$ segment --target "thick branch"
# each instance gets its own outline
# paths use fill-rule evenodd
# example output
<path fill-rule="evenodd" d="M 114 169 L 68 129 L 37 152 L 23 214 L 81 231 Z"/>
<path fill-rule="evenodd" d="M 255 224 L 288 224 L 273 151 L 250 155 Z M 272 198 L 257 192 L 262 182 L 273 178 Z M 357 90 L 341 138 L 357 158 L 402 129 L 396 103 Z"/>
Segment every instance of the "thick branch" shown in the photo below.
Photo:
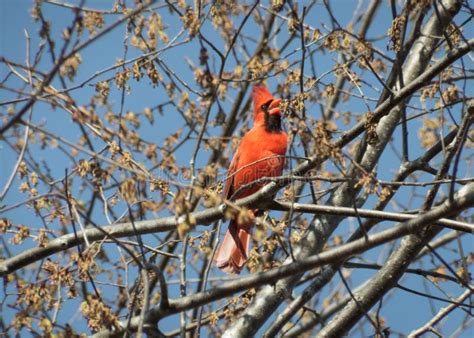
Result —
<path fill-rule="evenodd" d="M 430 80 L 436 76 L 447 66 L 466 54 L 474 47 L 474 38 L 454 50 L 436 63 L 411 83 L 398 92 L 395 96 L 383 102 L 374 112 L 375 119 L 379 119 L 401 102 L 407 98 L 423 86 L 425 82 Z M 79 244 L 71 234 L 51 241 L 45 248 L 35 248 L 24 252 L 0 263 L 0 277 L 50 255 L 67 249 Z M 137 228 L 135 233 L 132 225 L 128 223 L 115 225 L 104 228 L 105 232 L 95 229 L 86 230 L 88 238 L 94 240 L 99 240 L 108 235 L 113 235 L 118 237 L 172 230 L 178 224 L 175 217 L 168 217 L 156 220 L 137 222 Z M 258 192 L 247 198 L 240 200 L 237 204 L 241 206 L 256 205 L 276 193 L 282 186 L 274 183 L 270 183 Z M 341 148 L 347 145 L 365 131 L 365 124 L 363 120 L 345 133 L 333 144 L 337 147 Z M 198 224 L 208 224 L 223 217 L 222 207 L 218 207 L 193 213 Z M 324 162 L 328 158 L 313 157 L 295 168 L 293 175 L 302 175 Z"/>
<path fill-rule="evenodd" d="M 412 83 L 401 90 L 392 99 L 388 99 L 373 113 L 380 118 L 392 108 L 423 86 L 424 81 L 434 78 L 448 65 L 469 52 L 474 46 L 474 38 L 465 44 L 454 50 L 430 68 Z M 36 248 L 25 251 L 0 263 L 0 276 L 3 276 L 38 260 L 75 246 L 79 244 L 71 233 L 52 241 L 45 248 Z M 161 219 L 148 221 L 136 222 L 137 227 L 135 231 L 130 223 L 112 225 L 104 228 L 105 233 L 97 229 L 86 230 L 87 237 L 92 240 L 99 240 L 108 235 L 113 235 L 117 237 L 123 237 L 137 234 L 142 234 L 173 230 L 178 223 L 175 217 L 167 217 Z M 242 206 L 255 205 L 276 193 L 282 186 L 272 183 L 246 199 L 239 200 L 238 205 Z M 193 213 L 197 224 L 208 224 L 223 217 L 221 206 L 206 210 Z M 363 121 L 345 133 L 334 143 L 338 147 L 343 147 L 360 135 L 365 130 Z M 322 163 L 326 158 L 313 157 L 293 170 L 295 175 L 302 175 Z"/>
<path fill-rule="evenodd" d="M 400 120 L 404 104 L 408 101 L 409 95 L 403 99 L 399 98 L 404 92 L 423 87 L 430 77 L 429 73 L 442 64 L 437 63 L 425 71 L 435 50 L 442 32 L 447 26 L 459 9 L 459 4 L 452 1 L 443 4 L 441 22 L 436 14 L 432 14 L 430 19 L 422 30 L 422 36 L 415 42 L 410 54 L 403 68 L 403 78 L 408 85 L 400 89 L 392 96 L 387 99 L 374 110 L 375 121 L 378 121 L 377 130 L 379 142 L 373 145 L 367 145 L 363 143 L 359 146 L 360 160 L 359 166 L 369 173 L 373 170 Z M 257 293 L 254 300 L 237 321 L 224 333 L 223 337 L 245 337 L 254 335 L 283 301 L 290 296 L 297 282 L 301 278 L 301 274 L 297 274 L 280 281 L 274 286 L 263 287 Z M 340 222 L 342 218 L 337 216 L 329 217 L 321 216 L 309 228 L 306 236 L 293 251 L 297 260 L 304 259 L 321 251 L 327 240 Z M 332 195 L 328 204 L 335 206 L 354 206 L 354 199 L 358 191 L 352 184 L 344 183 Z M 346 145 L 345 136 L 350 138 L 353 132 L 359 134 L 359 130 L 365 130 L 365 121 L 360 121 L 355 127 L 343 134 L 336 144 L 340 148 Z M 357 181 L 358 168 L 352 168 L 349 175 Z M 291 264 L 294 258 L 290 257 L 283 264 Z M 471 40 L 472 46 L 465 45 L 469 50 L 474 46 L 474 40 Z M 449 63 L 443 64 L 439 71 L 445 68 Z M 447 55 L 444 60 L 451 57 Z M 387 105 L 392 108 L 387 109 Z"/>
<path fill-rule="evenodd" d="M 439 228 L 430 226 L 420 230 L 408 236 L 402 241 L 400 245 L 391 255 L 383 267 L 371 280 L 367 288 L 354 296 L 357 301 L 351 301 L 319 334 L 320 337 L 333 336 L 340 336 L 348 332 L 367 311 L 397 283 L 409 265 L 417 256 L 421 250 L 434 236 L 440 232 Z M 468 109 L 458 130 L 455 140 L 448 146 L 445 158 L 436 176 L 437 179 L 446 175 L 452 160 L 457 151 L 461 148 L 462 143 L 465 141 L 466 133 L 474 119 L 472 112 Z M 438 186 L 434 186 L 428 192 L 424 203 L 423 212 L 429 209 L 433 202 Z"/>
<path fill-rule="evenodd" d="M 295 212 L 311 213 L 314 214 L 332 215 L 369 218 L 371 219 L 396 221 L 400 222 L 416 218 L 417 214 L 407 214 L 374 210 L 364 209 L 358 208 L 356 211 L 354 208 L 346 207 L 307 204 L 284 202 L 274 202 L 269 209 L 284 211 L 289 211 L 292 207 Z M 443 218 L 437 221 L 436 225 L 442 226 L 448 228 L 469 233 L 474 233 L 474 225 L 467 223 Z"/>
<path fill-rule="evenodd" d="M 169 299 L 169 308 L 165 309 L 159 306 L 152 308 L 146 317 L 148 324 L 153 325 L 162 318 L 183 311 L 188 310 L 231 295 L 237 292 L 264 285 L 270 285 L 283 278 L 314 269 L 323 265 L 345 260 L 352 256 L 377 246 L 399 238 L 408 234 L 413 233 L 438 220 L 442 217 L 460 213 L 467 208 L 474 206 L 474 182 L 463 187 L 455 196 L 451 203 L 449 199 L 439 206 L 422 215 L 376 234 L 333 248 L 327 251 L 266 272 L 260 272 L 230 281 L 206 291 L 177 299 Z M 133 323 L 138 322 L 138 318 L 134 318 L 131 323 L 133 329 Z"/>

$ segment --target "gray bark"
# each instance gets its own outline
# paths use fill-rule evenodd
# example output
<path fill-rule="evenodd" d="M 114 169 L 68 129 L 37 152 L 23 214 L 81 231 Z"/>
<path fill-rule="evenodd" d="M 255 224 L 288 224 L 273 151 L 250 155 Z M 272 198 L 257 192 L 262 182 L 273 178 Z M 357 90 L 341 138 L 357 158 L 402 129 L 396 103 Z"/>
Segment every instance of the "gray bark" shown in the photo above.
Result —
<path fill-rule="evenodd" d="M 290 297 L 293 289 L 303 274 L 296 274 L 290 277 L 281 280 L 274 285 L 265 286 L 259 289 L 253 301 L 239 318 L 225 332 L 223 337 L 249 337 L 255 334 L 283 301 Z M 459 11 L 460 1 L 446 0 L 438 8 L 441 19 L 434 13 L 423 28 L 421 35 L 414 44 L 403 68 L 403 77 L 405 85 L 410 83 L 424 71 L 429 63 L 439 40 L 454 15 Z M 309 228 L 305 237 L 295 249 L 294 254 L 297 260 L 319 253 L 328 239 L 342 219 L 336 216 L 321 216 Z M 377 133 L 380 141 L 374 145 L 368 145 L 362 157 L 360 164 L 366 171 L 371 172 L 374 168 L 400 120 L 403 107 L 403 103 L 391 110 L 389 114 L 381 118 L 377 127 Z M 356 193 L 350 184 L 342 184 L 338 190 L 332 195 L 328 204 L 335 206 L 353 206 L 352 197 Z M 293 258 L 289 257 L 283 264 L 290 264 Z M 352 172 L 356 180 L 357 172 L 354 168 Z M 398 83 L 396 90 L 401 87 Z"/>

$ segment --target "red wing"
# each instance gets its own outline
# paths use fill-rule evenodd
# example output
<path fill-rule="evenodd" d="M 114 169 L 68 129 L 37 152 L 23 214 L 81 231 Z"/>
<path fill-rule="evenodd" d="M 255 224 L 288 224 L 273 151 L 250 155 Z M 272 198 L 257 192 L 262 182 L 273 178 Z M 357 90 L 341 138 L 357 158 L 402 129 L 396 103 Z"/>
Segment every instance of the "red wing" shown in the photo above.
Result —
<path fill-rule="evenodd" d="M 240 156 L 239 149 L 238 149 L 233 158 L 229 167 L 226 177 L 225 186 L 223 192 L 223 197 L 226 199 L 230 199 L 234 191 L 233 183 L 235 178 L 234 174 L 237 170 L 238 162 L 238 160 Z"/>

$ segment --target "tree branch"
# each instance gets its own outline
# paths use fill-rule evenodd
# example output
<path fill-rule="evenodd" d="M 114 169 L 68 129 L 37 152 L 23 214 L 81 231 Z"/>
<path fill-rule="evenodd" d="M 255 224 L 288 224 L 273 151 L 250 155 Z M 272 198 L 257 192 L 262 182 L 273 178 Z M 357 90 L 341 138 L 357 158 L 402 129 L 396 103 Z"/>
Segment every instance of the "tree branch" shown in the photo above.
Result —
<path fill-rule="evenodd" d="M 415 43 L 403 68 L 405 84 L 403 88 L 397 87 L 398 91 L 380 104 L 374 111 L 374 123 L 378 123 L 376 130 L 379 140 L 377 144 L 367 144 L 365 138 L 358 148 L 360 162 L 359 166 L 367 172 L 371 172 L 377 163 L 400 120 L 404 104 L 409 98 L 409 94 L 402 99 L 400 95 L 415 88 L 422 88 L 431 76 L 427 75 L 441 64 L 437 63 L 428 69 L 426 69 L 434 52 L 442 32 L 460 8 L 451 2 L 442 9 L 443 20 L 440 24 L 437 17 L 434 13 L 422 30 L 422 35 Z M 245 311 L 224 333 L 223 337 L 246 337 L 255 335 L 263 324 L 285 299 L 289 297 L 301 274 L 296 274 L 286 279 L 281 280 L 274 286 L 263 287 L 257 293 L 252 304 Z M 295 250 L 297 259 L 304 259 L 321 251 L 326 242 L 341 220 L 338 216 L 330 217 L 320 216 L 310 225 L 306 235 Z M 332 195 L 328 204 L 335 206 L 353 206 L 357 190 L 349 183 L 343 183 Z M 347 144 L 345 138 L 366 129 L 365 121 L 361 121 L 343 135 L 335 144 L 339 149 Z M 357 182 L 358 168 L 353 167 L 348 176 Z M 288 259 L 282 264 L 290 264 L 292 260 Z M 445 65 L 438 70 L 445 69 Z M 474 38 L 471 42 L 474 47 Z"/>
<path fill-rule="evenodd" d="M 270 285 L 283 278 L 314 269 L 323 265 L 345 260 L 352 256 L 377 246 L 399 238 L 408 234 L 416 232 L 444 216 L 456 214 L 474 205 L 474 182 L 465 186 L 458 191 L 452 201 L 447 200 L 439 206 L 416 218 L 397 225 L 389 229 L 349 243 L 341 245 L 319 254 L 264 272 L 260 272 L 224 283 L 209 290 L 177 299 L 170 299 L 168 308 L 164 309 L 159 306 L 151 308 L 145 321 L 150 325 L 155 324 L 161 319 L 179 312 L 188 310 L 231 295 L 237 292 L 264 285 Z M 138 324 L 138 318 L 132 318 L 130 328 Z"/>

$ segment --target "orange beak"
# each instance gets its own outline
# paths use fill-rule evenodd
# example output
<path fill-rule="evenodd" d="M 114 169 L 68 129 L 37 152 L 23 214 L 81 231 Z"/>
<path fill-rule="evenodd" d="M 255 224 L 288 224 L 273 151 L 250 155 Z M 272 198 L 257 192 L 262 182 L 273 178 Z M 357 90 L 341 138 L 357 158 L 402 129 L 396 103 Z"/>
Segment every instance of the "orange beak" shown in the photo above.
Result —
<path fill-rule="evenodd" d="M 282 100 L 283 99 L 277 98 L 272 101 L 269 108 L 269 114 L 271 115 L 275 114 L 279 114 L 280 113 L 280 109 L 279 106 Z"/>

